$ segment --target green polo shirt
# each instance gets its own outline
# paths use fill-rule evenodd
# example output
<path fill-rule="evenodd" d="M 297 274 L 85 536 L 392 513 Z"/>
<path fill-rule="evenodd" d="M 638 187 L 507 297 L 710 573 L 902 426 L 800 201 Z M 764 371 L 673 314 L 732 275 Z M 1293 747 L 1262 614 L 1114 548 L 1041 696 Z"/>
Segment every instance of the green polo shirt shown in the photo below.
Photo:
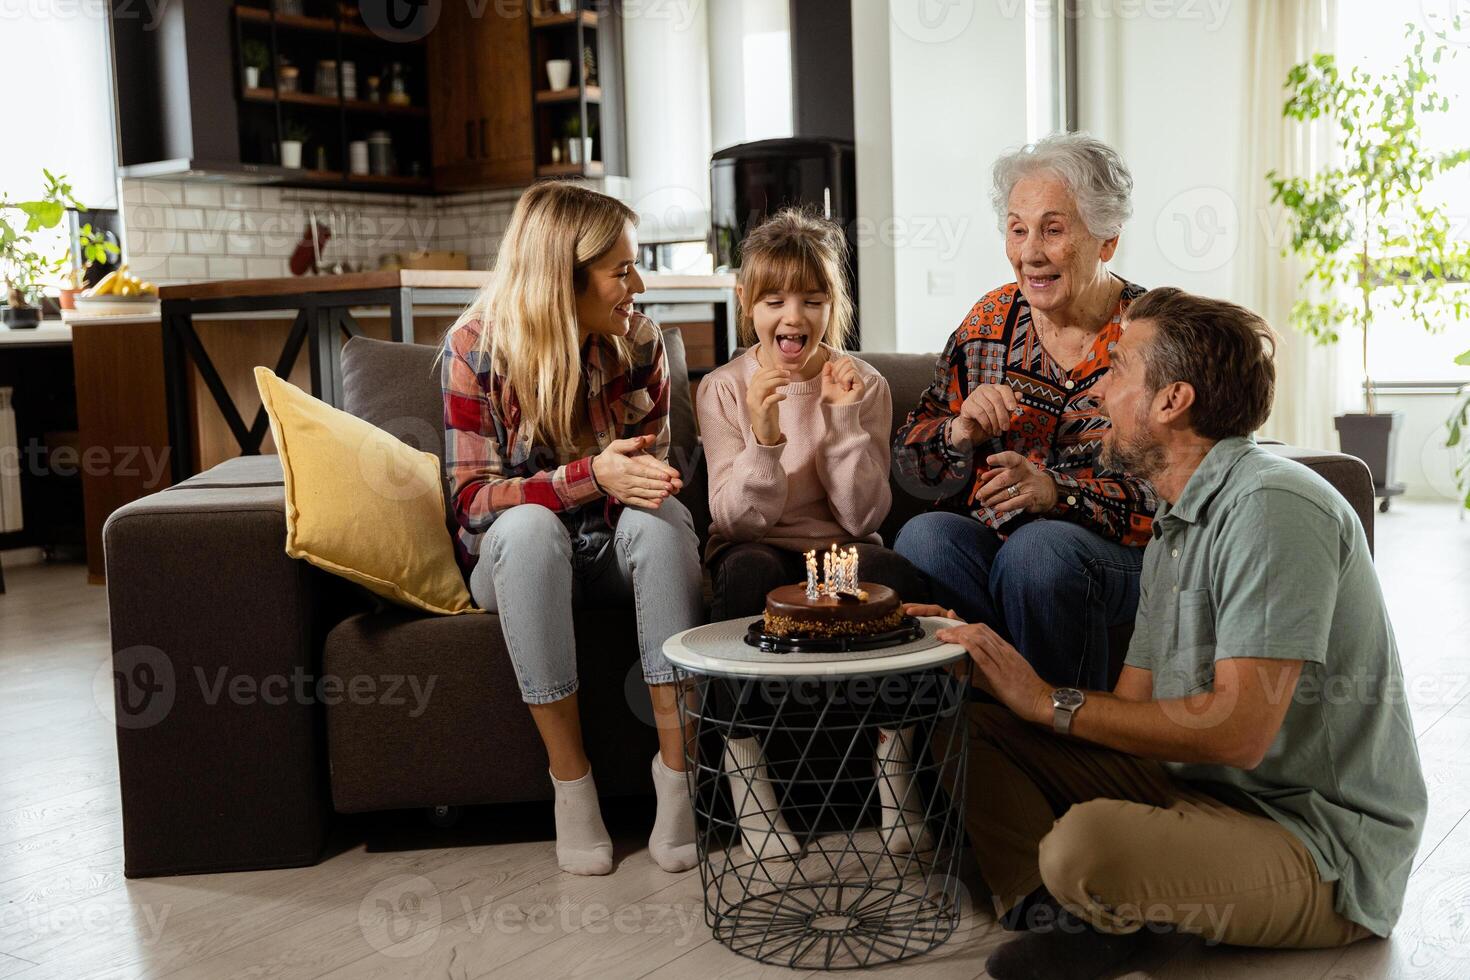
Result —
<path fill-rule="evenodd" d="M 1256 807 L 1295 834 L 1310 851 L 1324 881 L 1335 882 L 1337 913 L 1386 936 L 1400 915 L 1410 867 L 1423 830 L 1427 800 L 1393 633 L 1361 523 L 1345 500 L 1323 479 L 1302 464 L 1268 453 L 1246 437 L 1217 442 L 1194 473 L 1175 504 L 1160 503 L 1144 558 L 1137 621 L 1126 663 L 1152 672 L 1154 699 L 1176 699 L 1212 689 L 1216 661 L 1238 657 L 1301 660 L 1305 665 L 1280 730 L 1261 764 L 1250 771 L 1222 765 L 1166 764 L 1175 776 L 1228 801 Z"/>

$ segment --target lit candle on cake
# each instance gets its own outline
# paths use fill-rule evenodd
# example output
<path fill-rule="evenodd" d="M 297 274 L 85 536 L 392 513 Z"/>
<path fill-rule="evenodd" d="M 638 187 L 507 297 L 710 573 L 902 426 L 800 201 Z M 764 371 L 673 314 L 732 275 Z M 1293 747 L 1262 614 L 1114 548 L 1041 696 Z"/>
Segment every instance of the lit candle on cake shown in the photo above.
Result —
<path fill-rule="evenodd" d="M 848 591 L 854 593 L 859 592 L 859 566 L 858 553 L 856 547 L 852 546 L 849 550 L 849 564 Z"/>
<path fill-rule="evenodd" d="M 810 600 L 815 600 L 819 596 L 815 555 L 815 549 L 805 553 L 806 583 L 806 597 Z"/>

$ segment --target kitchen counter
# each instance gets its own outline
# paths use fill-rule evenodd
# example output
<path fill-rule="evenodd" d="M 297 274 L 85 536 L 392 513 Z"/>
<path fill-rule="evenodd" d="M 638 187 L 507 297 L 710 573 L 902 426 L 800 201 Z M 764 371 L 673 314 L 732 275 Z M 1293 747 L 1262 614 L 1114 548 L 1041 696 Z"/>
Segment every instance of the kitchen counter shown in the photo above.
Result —
<path fill-rule="evenodd" d="M 44 346 L 66 346 L 72 342 L 72 333 L 70 323 L 61 321 L 42 321 L 40 326 L 33 328 L 12 329 L 0 327 L 0 345 L 17 347 Z"/>
<path fill-rule="evenodd" d="M 164 301 L 242 298 L 403 288 L 444 289 L 480 289 L 490 281 L 491 273 L 487 271 L 395 270 L 313 276 L 218 281 L 162 287 L 159 297 Z M 733 289 L 736 283 L 735 274 L 687 275 L 648 273 L 643 276 L 647 291 Z"/>

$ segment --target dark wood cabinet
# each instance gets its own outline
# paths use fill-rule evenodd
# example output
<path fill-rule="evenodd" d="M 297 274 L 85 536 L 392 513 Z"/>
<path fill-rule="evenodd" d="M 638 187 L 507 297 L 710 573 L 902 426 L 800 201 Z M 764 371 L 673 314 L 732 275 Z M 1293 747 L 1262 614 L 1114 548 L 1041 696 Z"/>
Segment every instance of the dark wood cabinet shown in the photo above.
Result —
<path fill-rule="evenodd" d="M 513 4 L 481 4 L 445 3 L 438 24 L 429 36 L 430 90 L 435 187 L 440 190 L 464 190 L 529 184 L 536 178 L 530 84 L 531 75 L 528 16 Z"/>

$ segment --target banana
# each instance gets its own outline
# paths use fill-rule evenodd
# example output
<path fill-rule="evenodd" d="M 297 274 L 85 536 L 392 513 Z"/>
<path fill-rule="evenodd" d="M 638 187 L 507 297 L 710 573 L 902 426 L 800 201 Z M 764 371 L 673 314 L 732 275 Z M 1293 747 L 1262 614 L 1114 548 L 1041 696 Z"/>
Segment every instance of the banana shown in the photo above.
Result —
<path fill-rule="evenodd" d="M 90 291 L 90 295 L 95 297 L 115 294 L 115 290 L 121 281 L 122 268 L 109 273 L 100 280 Z"/>

